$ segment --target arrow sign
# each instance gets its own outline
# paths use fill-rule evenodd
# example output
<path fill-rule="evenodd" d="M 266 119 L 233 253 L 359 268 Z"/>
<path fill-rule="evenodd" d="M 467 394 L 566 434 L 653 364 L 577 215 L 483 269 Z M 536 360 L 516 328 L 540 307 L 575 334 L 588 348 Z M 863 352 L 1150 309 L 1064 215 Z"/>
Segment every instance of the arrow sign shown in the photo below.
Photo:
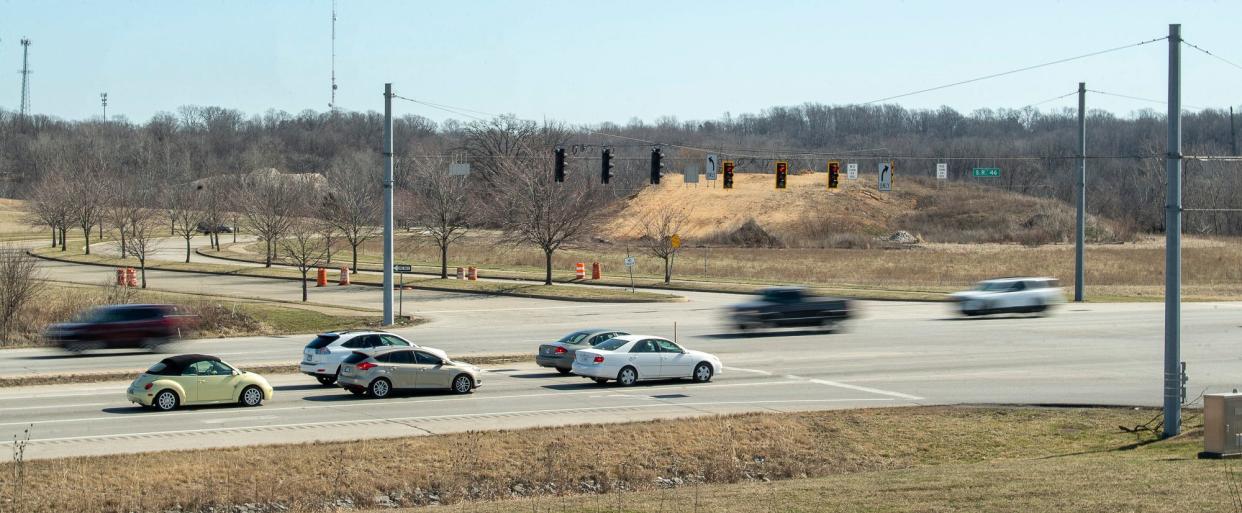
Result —
<path fill-rule="evenodd" d="M 706 156 L 705 168 L 706 180 L 716 180 L 719 161 L 715 154 L 710 154 Z"/>

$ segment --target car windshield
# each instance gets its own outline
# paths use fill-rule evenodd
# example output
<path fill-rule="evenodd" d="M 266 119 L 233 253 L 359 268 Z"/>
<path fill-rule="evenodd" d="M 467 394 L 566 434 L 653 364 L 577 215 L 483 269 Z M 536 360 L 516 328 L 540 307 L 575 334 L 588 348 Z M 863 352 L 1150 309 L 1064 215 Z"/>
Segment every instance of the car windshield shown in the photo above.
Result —
<path fill-rule="evenodd" d="M 588 332 L 575 332 L 570 334 L 563 337 L 562 339 L 558 340 L 558 343 L 567 344 L 578 344 L 582 342 L 584 338 L 588 336 Z"/>
<path fill-rule="evenodd" d="M 329 335 L 325 334 L 326 335 L 320 335 L 307 344 L 306 349 L 319 349 L 327 346 L 340 338 L 339 335 L 333 334 Z"/>
<path fill-rule="evenodd" d="M 629 342 L 625 339 L 619 338 L 614 338 L 603 342 L 595 346 L 596 349 L 606 350 L 613 351 L 623 346 Z"/>
<path fill-rule="evenodd" d="M 994 292 L 1006 291 L 1013 285 L 1008 282 L 981 282 L 977 290 L 981 291 Z"/>

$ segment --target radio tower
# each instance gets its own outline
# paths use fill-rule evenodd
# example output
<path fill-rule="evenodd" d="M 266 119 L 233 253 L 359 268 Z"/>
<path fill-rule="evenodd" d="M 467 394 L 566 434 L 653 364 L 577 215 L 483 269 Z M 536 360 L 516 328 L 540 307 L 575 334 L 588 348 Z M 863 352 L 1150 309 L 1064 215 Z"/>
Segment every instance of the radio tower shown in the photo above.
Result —
<path fill-rule="evenodd" d="M 23 66 L 20 72 L 22 76 L 20 115 L 24 117 L 28 115 L 30 110 L 29 77 L 30 71 L 28 65 L 28 48 L 32 42 L 28 38 L 24 38 L 19 42 L 23 47 Z"/>
<path fill-rule="evenodd" d="M 336 14 L 336 1 L 333 0 L 332 6 L 331 29 L 331 97 L 329 105 L 330 110 L 335 110 L 335 95 L 337 88 L 335 77 L 335 23 L 337 19 Z"/>

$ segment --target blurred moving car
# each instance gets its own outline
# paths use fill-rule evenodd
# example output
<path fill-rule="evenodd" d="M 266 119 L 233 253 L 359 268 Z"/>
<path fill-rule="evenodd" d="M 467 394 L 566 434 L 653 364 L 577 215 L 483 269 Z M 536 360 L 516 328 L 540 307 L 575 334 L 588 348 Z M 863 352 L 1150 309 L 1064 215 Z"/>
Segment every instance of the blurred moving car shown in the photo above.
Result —
<path fill-rule="evenodd" d="M 539 366 L 555 368 L 560 374 L 570 374 L 575 355 L 578 349 L 593 347 L 600 343 L 615 337 L 629 334 L 624 331 L 612 329 L 585 329 L 568 334 L 556 342 L 540 345 L 536 358 L 536 362 Z"/>
<path fill-rule="evenodd" d="M 732 306 L 729 314 L 730 322 L 740 329 L 771 327 L 816 327 L 821 326 L 830 329 L 851 316 L 849 300 L 813 296 L 804 287 L 773 287 L 762 290 L 758 298 L 752 301 Z"/>
<path fill-rule="evenodd" d="M 182 312 L 178 306 L 161 304 L 127 304 L 104 306 L 85 311 L 72 322 L 52 324 L 45 330 L 45 337 L 69 352 L 79 352 L 92 349 L 139 348 L 155 351 L 175 338 L 183 336 L 197 324 L 199 318 Z"/>
<path fill-rule="evenodd" d="M 1010 277 L 980 281 L 974 290 L 958 292 L 951 295 L 961 313 L 968 316 L 984 315 L 1000 313 L 1042 313 L 1052 306 L 1064 302 L 1064 297 L 1060 289 L 1058 279 L 1043 277 Z"/>
<path fill-rule="evenodd" d="M 342 361 L 339 382 L 342 387 L 357 395 L 366 394 L 374 398 L 386 398 L 395 390 L 424 389 L 446 389 L 459 394 L 469 393 L 482 384 L 482 370 L 477 366 L 453 361 L 441 350 L 433 348 L 386 347 L 368 351 L 354 351 Z"/>
<path fill-rule="evenodd" d="M 213 226 L 212 224 L 205 221 L 197 223 L 196 230 L 201 234 L 224 233 L 232 233 L 232 229 L 228 226 L 223 224 L 217 224 Z"/>
<path fill-rule="evenodd" d="M 299 367 L 300 372 L 314 377 L 324 386 L 332 385 L 337 382 L 341 362 L 354 351 L 388 347 L 419 347 L 419 346 L 397 335 L 377 330 L 348 330 L 320 334 L 304 347 L 302 360 Z"/>
<path fill-rule="evenodd" d="M 630 386 L 640 380 L 689 378 L 696 382 L 707 382 L 724 370 L 721 361 L 714 355 L 699 351 L 685 349 L 674 342 L 664 338 L 642 335 L 626 335 L 607 340 L 592 348 L 578 350 L 572 368 L 574 374 L 591 378 L 599 384 L 614 379 L 623 386 Z"/>
<path fill-rule="evenodd" d="M 163 411 L 170 411 L 180 406 L 229 403 L 238 403 L 244 406 L 257 406 L 273 397 L 273 389 L 266 379 L 257 374 L 240 370 L 222 361 L 218 357 L 199 354 L 187 354 L 165 358 L 151 367 L 132 382 L 127 391 L 127 398 L 133 403 Z"/>

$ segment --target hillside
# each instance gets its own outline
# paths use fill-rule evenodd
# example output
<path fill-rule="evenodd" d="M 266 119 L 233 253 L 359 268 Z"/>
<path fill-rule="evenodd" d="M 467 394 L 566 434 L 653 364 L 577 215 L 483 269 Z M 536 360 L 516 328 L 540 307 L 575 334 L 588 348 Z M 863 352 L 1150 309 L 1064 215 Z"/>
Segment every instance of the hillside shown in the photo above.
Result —
<path fill-rule="evenodd" d="M 1014 242 L 1037 244 L 1069 241 L 1073 237 L 1074 208 L 1057 200 L 1032 197 L 965 182 L 936 183 L 932 179 L 898 176 L 892 193 L 876 192 L 873 180 L 842 181 L 842 187 L 834 191 L 827 190 L 825 173 L 788 176 L 788 189 L 776 191 L 772 174 L 736 174 L 734 190 L 712 187 L 705 180 L 696 185 L 683 183 L 681 175 L 666 176 L 660 186 L 648 187 L 628 199 L 603 230 L 606 237 L 624 240 L 642 236 L 641 219 L 667 206 L 684 206 L 690 215 L 681 232 L 683 238 L 696 241 L 721 241 L 733 235 L 751 219 L 765 232 L 780 240 L 779 245 L 798 247 L 854 247 L 867 245 L 903 230 L 926 242 Z M 1088 232 L 1096 240 L 1111 240 L 1119 237 L 1113 223 L 1092 218 Z"/>

